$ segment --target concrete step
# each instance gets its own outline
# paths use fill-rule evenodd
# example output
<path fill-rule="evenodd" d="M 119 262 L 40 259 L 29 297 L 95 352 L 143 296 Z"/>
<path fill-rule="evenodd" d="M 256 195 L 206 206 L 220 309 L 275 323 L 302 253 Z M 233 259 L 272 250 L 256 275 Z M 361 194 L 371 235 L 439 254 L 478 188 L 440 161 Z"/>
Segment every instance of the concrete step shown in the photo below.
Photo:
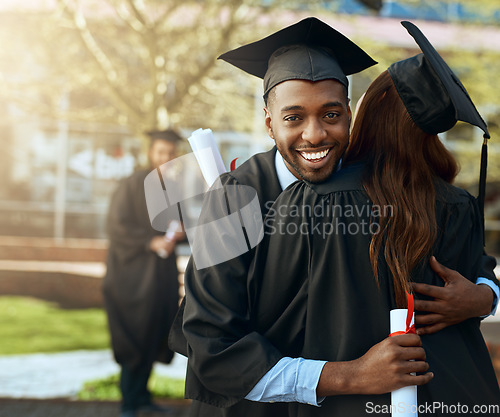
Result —
<path fill-rule="evenodd" d="M 63 239 L 32 237 L 6 236 L 0 236 L 0 259 L 9 260 L 37 260 L 89 262 L 105 262 L 106 258 L 108 244 L 106 240 L 90 239 Z"/>

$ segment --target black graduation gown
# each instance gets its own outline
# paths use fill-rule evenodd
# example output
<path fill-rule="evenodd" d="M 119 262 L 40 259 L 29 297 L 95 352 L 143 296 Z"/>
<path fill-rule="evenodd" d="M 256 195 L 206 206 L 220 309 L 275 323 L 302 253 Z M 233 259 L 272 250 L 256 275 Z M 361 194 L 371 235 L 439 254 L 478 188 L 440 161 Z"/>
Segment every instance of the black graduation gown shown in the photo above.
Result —
<path fill-rule="evenodd" d="M 285 355 L 332 361 L 342 361 L 356 359 L 389 334 L 389 311 L 396 307 L 392 279 L 385 263 L 381 265 L 380 290 L 376 284 L 369 262 L 370 216 L 385 208 L 373 207 L 361 186 L 362 165 L 355 165 L 342 170 L 326 183 L 314 185 L 298 182 L 282 193 L 268 213 L 266 236 L 257 251 L 248 281 L 257 280 L 254 302 L 257 329 Z M 460 404 L 468 407 L 469 415 L 498 415 L 493 412 L 472 414 L 474 405 L 500 404 L 500 392 L 488 352 L 479 328 L 479 319 L 471 319 L 422 338 L 428 361 L 436 377 L 428 384 L 418 388 L 418 404 L 442 403 L 449 406 L 447 414 L 436 408 L 433 415 L 452 415 L 453 406 Z M 439 234 L 432 253 L 440 262 L 471 279 L 482 276 L 483 242 L 481 222 L 475 199 L 464 191 L 441 182 L 436 183 L 436 211 Z M 289 404 L 289 416 L 359 416 L 367 414 L 367 404 L 390 405 L 390 394 L 376 396 L 342 396 L 326 398 L 320 409 L 301 404 Z M 443 282 L 430 268 L 426 260 L 414 272 L 414 281 L 443 286 Z M 275 262 L 286 257 L 291 262 Z"/>
<path fill-rule="evenodd" d="M 329 213 L 317 211 L 311 215 L 288 211 L 306 206 L 313 207 L 328 199 L 341 206 L 367 206 L 364 213 L 341 220 L 355 225 L 370 218 L 369 201 L 361 190 L 359 182 L 353 182 L 352 170 L 342 171 L 318 191 L 300 180 L 290 186 L 271 205 L 267 188 L 275 188 L 274 154 L 267 161 L 272 164 L 274 174 L 263 185 L 256 180 L 265 176 L 258 163 L 263 157 L 252 158 L 246 166 L 222 177 L 224 184 L 250 184 L 256 188 L 264 208 L 266 235 L 256 249 L 230 261 L 198 271 L 191 262 L 186 273 L 186 304 L 184 314 L 183 331 L 188 343 L 188 370 L 186 384 L 186 396 L 194 400 L 191 415 L 196 416 L 349 416 L 366 415 L 366 403 L 390 404 L 390 395 L 374 396 L 347 396 L 326 398 L 321 408 L 294 403 L 263 404 L 243 399 L 264 374 L 283 356 L 301 357 L 334 361 L 358 358 L 389 334 L 389 311 L 395 307 L 392 284 L 389 279 L 381 280 L 381 289 L 377 288 L 369 263 L 368 248 L 371 236 L 363 233 L 322 235 L 315 224 L 332 223 Z M 453 191 L 454 200 L 449 204 L 440 201 L 442 211 L 437 214 L 449 243 L 441 243 L 435 254 L 440 261 L 468 277 L 478 276 L 482 255 L 482 235 L 475 214 L 474 200 L 462 192 Z M 495 376 L 475 319 L 427 338 L 438 359 L 430 365 L 437 366 L 444 357 L 466 358 L 468 372 L 475 368 L 481 375 L 473 390 L 473 399 L 481 391 L 491 404 L 498 392 L 491 384 Z M 436 377 L 425 399 L 437 397 L 446 400 L 448 387 L 442 385 L 443 380 Z M 471 398 L 466 388 L 456 397 L 455 386 L 461 387 L 461 383 L 448 368 L 449 360 L 443 368 L 449 372 L 454 400 Z M 434 274 L 426 270 L 419 276 L 422 281 L 442 285 Z M 205 209 L 224 205 L 210 194 L 204 202 Z M 477 344 L 475 360 L 463 353 Z M 473 337 L 473 342 L 454 347 L 469 336 Z M 278 228 L 280 221 L 290 228 L 284 232 Z M 441 343 L 450 338 L 458 342 Z"/>
<path fill-rule="evenodd" d="M 154 236 L 163 234 L 151 228 L 145 199 L 144 180 L 149 171 L 139 171 L 121 181 L 111 200 L 108 217 L 109 248 L 107 262 L 107 270 L 103 285 L 103 293 L 111 336 L 112 347 L 116 361 L 132 369 L 148 367 L 155 361 L 170 362 L 174 353 L 167 347 L 166 340 L 169 329 L 177 310 L 179 297 L 178 274 L 175 252 L 164 260 L 149 249 L 149 243 Z"/>
<path fill-rule="evenodd" d="M 268 416 L 286 416 L 286 404 L 266 404 L 242 400 L 264 374 L 281 359 L 282 355 L 265 337 L 250 329 L 246 284 L 248 272 L 255 250 L 251 250 L 239 257 L 217 265 L 199 270 L 194 267 L 193 257 L 189 261 L 185 273 L 186 296 L 170 335 L 170 346 L 189 357 L 186 378 L 186 397 L 194 400 L 190 411 L 192 416 L 200 417 L 233 416 L 243 417 Z M 277 177 L 275 166 L 276 146 L 270 151 L 253 156 L 234 171 L 221 175 L 220 179 L 223 186 L 244 185 L 253 187 L 258 195 L 262 218 L 266 216 L 267 211 L 282 190 Z M 204 201 L 200 223 L 208 222 L 226 208 L 226 202 L 221 200 L 221 195 L 216 192 L 207 194 Z M 220 305 L 228 304 L 221 310 L 207 311 L 204 307 L 212 291 L 221 296 Z M 227 318 L 231 323 L 224 324 Z"/>

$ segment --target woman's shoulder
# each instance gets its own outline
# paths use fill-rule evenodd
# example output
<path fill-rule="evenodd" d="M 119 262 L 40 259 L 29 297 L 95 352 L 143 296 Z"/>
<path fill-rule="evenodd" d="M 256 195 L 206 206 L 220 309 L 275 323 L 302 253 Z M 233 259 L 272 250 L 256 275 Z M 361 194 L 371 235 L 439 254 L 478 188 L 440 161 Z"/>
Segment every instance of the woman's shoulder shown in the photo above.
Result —
<path fill-rule="evenodd" d="M 325 195 L 338 192 L 355 191 L 363 191 L 362 180 L 364 169 L 364 163 L 355 163 L 344 167 L 343 167 L 331 175 L 329 179 L 321 183 L 307 183 L 305 184 L 318 194 Z"/>
<path fill-rule="evenodd" d="M 446 205 L 467 205 L 476 203 L 476 198 L 473 196 L 466 190 L 457 186 L 448 183 L 438 178 L 435 182 L 435 186 L 436 198 L 437 202 Z"/>

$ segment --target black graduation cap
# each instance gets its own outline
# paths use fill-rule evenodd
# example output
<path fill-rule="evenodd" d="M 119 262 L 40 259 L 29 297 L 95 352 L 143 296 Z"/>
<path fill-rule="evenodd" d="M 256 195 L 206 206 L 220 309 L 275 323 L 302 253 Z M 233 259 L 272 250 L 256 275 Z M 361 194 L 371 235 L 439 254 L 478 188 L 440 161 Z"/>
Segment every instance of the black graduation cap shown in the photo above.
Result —
<path fill-rule="evenodd" d="M 458 120 L 466 122 L 479 127 L 484 133 L 484 140 L 482 150 L 478 200 L 481 213 L 484 219 L 484 199 L 486 179 L 487 151 L 487 141 L 490 137 L 486 124 L 478 112 L 466 90 L 458 78 L 419 29 L 411 22 L 403 21 L 402 24 L 420 47 L 423 53 L 395 63 L 389 67 L 388 71 L 403 102 L 409 114 L 417 125 L 425 132 L 431 134 L 436 134 L 447 131 L 455 125 Z"/>
<path fill-rule="evenodd" d="M 314 17 L 309 17 L 295 24 L 285 28 L 265 38 L 222 54 L 219 58 L 243 70 L 264 80 L 264 94 L 268 93 L 274 86 L 286 80 L 299 79 L 314 81 L 329 79 L 336 79 L 347 87 L 348 83 L 346 75 L 357 73 L 377 63 L 359 47 L 346 37 L 325 23 Z"/>
<path fill-rule="evenodd" d="M 389 67 L 388 71 L 391 76 L 400 96 L 413 120 L 421 129 L 430 134 L 437 134 L 448 130 L 456 124 L 457 120 L 467 122 L 481 128 L 489 139 L 489 135 L 486 124 L 479 114 L 462 83 L 419 29 L 412 22 L 403 21 L 402 24 L 420 47 L 423 53 L 393 64 Z"/>
<path fill-rule="evenodd" d="M 150 138 L 151 142 L 153 142 L 158 139 L 167 141 L 176 144 L 184 139 L 175 131 L 171 129 L 167 129 L 165 130 L 156 130 L 145 132 L 146 135 Z"/>

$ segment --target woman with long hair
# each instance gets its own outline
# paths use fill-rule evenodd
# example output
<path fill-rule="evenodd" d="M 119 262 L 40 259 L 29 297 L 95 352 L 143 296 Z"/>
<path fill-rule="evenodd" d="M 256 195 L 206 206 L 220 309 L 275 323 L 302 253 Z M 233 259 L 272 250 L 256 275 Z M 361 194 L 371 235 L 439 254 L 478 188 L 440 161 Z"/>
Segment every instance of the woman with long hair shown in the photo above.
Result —
<path fill-rule="evenodd" d="M 378 279 L 378 263 L 380 249 L 384 247 L 383 255 L 393 277 L 397 305 L 406 306 L 406 293 L 410 291 L 411 275 L 417 265 L 428 258 L 438 235 L 438 226 L 436 220 L 436 187 L 454 194 L 455 190 L 446 187 L 443 183 L 452 183 L 458 172 L 458 165 L 454 157 L 445 147 L 436 134 L 427 133 L 417 126 L 409 114 L 397 91 L 389 72 L 386 70 L 371 84 L 358 106 L 349 146 L 344 161 L 344 167 L 359 161 L 364 162 L 363 187 L 374 206 L 392 206 L 390 213 L 382 211 L 378 223 L 380 232 L 374 234 L 370 244 L 370 258 L 375 278 Z"/>

